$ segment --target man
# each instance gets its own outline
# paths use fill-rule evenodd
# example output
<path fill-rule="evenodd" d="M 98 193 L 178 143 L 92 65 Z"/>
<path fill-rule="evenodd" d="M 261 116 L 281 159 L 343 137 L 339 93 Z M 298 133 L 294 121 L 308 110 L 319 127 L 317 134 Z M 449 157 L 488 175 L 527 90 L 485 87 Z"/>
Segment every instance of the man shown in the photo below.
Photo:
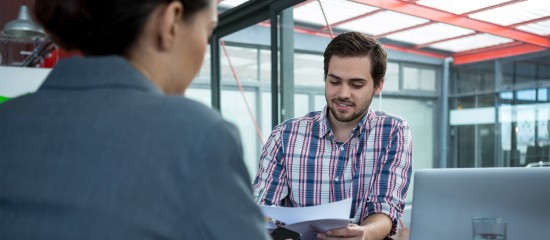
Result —
<path fill-rule="evenodd" d="M 373 111 L 369 107 L 375 94 L 379 94 L 383 86 L 386 67 L 386 52 L 375 39 L 360 33 L 351 32 L 342 34 L 333 39 L 327 47 L 324 54 L 325 93 L 327 105 L 323 111 L 310 113 L 303 117 L 288 120 L 276 126 L 262 151 L 259 168 L 254 184 L 254 190 L 260 204 L 296 207 L 303 207 L 324 204 L 349 198 L 353 198 L 351 217 L 354 222 L 347 227 L 332 230 L 316 235 L 321 239 L 382 239 L 395 234 L 398 220 L 402 213 L 411 175 L 412 153 L 411 135 L 408 123 L 401 118 L 379 111 Z"/>

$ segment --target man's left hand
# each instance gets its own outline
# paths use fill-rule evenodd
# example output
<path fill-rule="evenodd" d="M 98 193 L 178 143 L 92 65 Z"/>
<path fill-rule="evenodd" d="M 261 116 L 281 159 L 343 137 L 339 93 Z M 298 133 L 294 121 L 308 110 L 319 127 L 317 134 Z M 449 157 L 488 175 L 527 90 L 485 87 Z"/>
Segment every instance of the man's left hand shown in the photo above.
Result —
<path fill-rule="evenodd" d="M 323 233 L 316 234 L 318 239 L 327 240 L 345 239 L 354 240 L 364 240 L 365 230 L 363 227 L 356 224 L 349 224 L 347 227 L 332 229 Z"/>

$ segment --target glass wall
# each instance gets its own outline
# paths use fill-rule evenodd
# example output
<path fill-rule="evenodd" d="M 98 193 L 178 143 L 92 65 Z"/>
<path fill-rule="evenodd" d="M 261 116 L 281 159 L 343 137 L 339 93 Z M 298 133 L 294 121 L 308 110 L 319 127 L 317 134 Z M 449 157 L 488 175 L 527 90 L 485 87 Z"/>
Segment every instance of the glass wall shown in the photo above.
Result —
<path fill-rule="evenodd" d="M 451 139 L 453 143 L 453 157 L 452 161 L 456 167 L 523 167 L 531 163 L 542 161 L 546 162 L 550 161 L 549 122 L 550 101 L 548 94 L 550 87 L 550 52 L 520 57 L 522 58 L 490 61 L 455 67 L 454 72 L 453 84 L 452 109 L 450 113 Z"/>
<path fill-rule="evenodd" d="M 433 167 L 434 157 L 434 138 L 436 134 L 434 127 L 437 97 L 436 86 L 439 71 L 436 66 L 395 62 L 388 62 L 388 69 L 382 99 L 378 95 L 373 101 L 372 108 L 376 110 L 382 110 L 402 117 L 408 120 L 411 127 L 414 140 L 413 149 L 414 169 L 429 168 Z M 268 50 L 263 46 L 244 45 L 234 42 L 226 42 L 226 47 L 239 79 L 243 86 L 244 95 L 261 130 L 264 142 L 271 132 L 271 89 L 268 79 L 263 80 L 262 76 L 270 76 L 270 71 L 265 69 L 271 64 Z M 251 175 L 255 174 L 262 143 L 256 131 L 242 95 L 230 68 L 226 57 L 222 55 L 222 115 L 229 121 L 237 125 L 240 130 L 245 152 L 245 159 Z M 294 60 L 295 68 L 294 75 L 295 79 L 294 92 L 294 117 L 302 116 L 312 111 L 320 111 L 325 107 L 326 101 L 324 96 L 323 63 L 322 53 L 303 52 L 296 50 Z M 186 96 L 210 106 L 209 59 L 208 55 L 198 77 L 187 91 Z M 407 88 L 405 82 L 415 81 L 416 86 L 432 86 L 428 88 L 422 87 L 413 89 Z M 411 97 L 411 92 L 423 93 L 421 97 Z M 432 95 L 426 98 L 426 92 Z"/>
<path fill-rule="evenodd" d="M 220 112 L 223 117 L 237 126 L 242 138 L 246 165 L 251 176 L 255 175 L 263 141 L 267 140 L 272 129 L 272 78 L 271 31 L 270 27 L 262 23 L 238 30 L 222 38 L 227 56 L 224 50 L 224 46 L 220 45 L 220 83 L 221 97 Z M 436 151 L 434 145 L 438 132 L 434 126 L 438 125 L 437 109 L 439 84 L 441 77 L 441 64 L 436 61 L 428 63 L 421 61 L 416 62 L 420 57 L 388 50 L 389 59 L 382 96 L 377 96 L 370 107 L 376 110 L 380 110 L 403 117 L 409 122 L 413 136 L 413 170 L 434 167 Z M 303 33 L 292 32 L 292 42 L 291 60 L 278 65 L 278 71 L 291 69 L 291 77 L 279 73 L 279 108 L 283 100 L 292 103 L 292 115 L 283 113 L 286 118 L 302 116 L 312 111 L 321 111 L 326 105 L 324 93 L 323 52 L 331 38 Z M 199 74 L 186 93 L 186 97 L 197 100 L 207 105 L 212 105 L 211 66 L 211 54 L 207 53 L 204 64 Z M 284 92 L 285 98 L 280 96 L 289 83 L 293 92 Z M 285 58 L 284 51 L 279 48 L 278 59 Z M 412 201 L 412 183 L 407 202 Z M 261 134 L 257 133 L 255 123 L 256 121 Z M 278 44 L 283 44 L 284 40 L 279 37 Z M 242 92 L 237 81 L 237 77 L 242 87 Z"/>

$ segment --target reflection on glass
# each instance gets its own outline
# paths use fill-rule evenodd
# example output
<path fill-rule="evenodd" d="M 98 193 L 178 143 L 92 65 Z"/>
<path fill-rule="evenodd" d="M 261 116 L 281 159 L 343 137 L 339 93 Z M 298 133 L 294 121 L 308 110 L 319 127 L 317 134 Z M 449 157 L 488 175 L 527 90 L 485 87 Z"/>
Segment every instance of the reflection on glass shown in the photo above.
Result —
<path fill-rule="evenodd" d="M 306 115 L 308 112 L 309 114 L 309 96 L 306 94 L 295 94 L 294 97 L 294 117 L 300 117 Z"/>
<path fill-rule="evenodd" d="M 305 54 L 295 53 L 294 56 L 295 57 L 294 61 L 295 65 L 294 77 L 295 85 L 312 86 L 324 86 L 323 55 Z"/>
<path fill-rule="evenodd" d="M 195 88 L 191 86 L 191 87 L 187 89 L 185 93 L 185 97 L 195 100 L 204 104 L 209 107 L 211 106 L 211 91 L 212 90 L 208 89 Z"/>
<path fill-rule="evenodd" d="M 322 95 L 316 95 L 314 99 L 314 111 L 319 111 L 323 110 L 323 109 L 326 105 L 326 99 L 324 95 L 324 94 Z"/>
<path fill-rule="evenodd" d="M 224 89 L 222 92 L 222 99 L 231 99 L 231 101 L 222 101 L 222 114 L 224 118 L 236 125 L 240 131 L 240 133 L 243 145 L 245 163 L 251 176 L 255 175 L 257 166 L 258 146 L 259 148 L 258 141 L 259 138 L 255 130 L 254 124 L 248 113 L 245 103 L 241 94 L 238 90 L 230 90 Z M 256 95 L 252 92 L 246 91 L 245 95 L 250 105 L 251 109 L 256 109 Z"/>
<path fill-rule="evenodd" d="M 537 98 L 535 89 L 530 89 L 528 90 L 522 90 L 517 92 L 517 100 L 536 100 Z"/>
<path fill-rule="evenodd" d="M 430 69 L 414 67 L 403 67 L 403 88 L 410 90 L 416 90 L 435 91 L 436 89 L 435 81 L 436 77 L 436 73 L 434 69 Z"/>
<path fill-rule="evenodd" d="M 383 90 L 386 91 L 399 91 L 399 79 L 400 81 L 399 74 L 399 64 L 390 62 L 388 62 L 387 67 L 384 83 Z"/>

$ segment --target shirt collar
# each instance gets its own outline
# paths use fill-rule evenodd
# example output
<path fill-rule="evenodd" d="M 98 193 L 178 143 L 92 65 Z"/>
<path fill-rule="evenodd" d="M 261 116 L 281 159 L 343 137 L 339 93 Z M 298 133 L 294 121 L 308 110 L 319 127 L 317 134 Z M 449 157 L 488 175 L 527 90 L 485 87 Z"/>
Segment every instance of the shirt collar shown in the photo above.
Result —
<path fill-rule="evenodd" d="M 327 106 L 325 106 L 321 113 L 319 120 L 320 122 L 321 128 L 320 137 L 324 137 L 329 133 L 331 132 L 331 129 L 328 117 L 328 111 L 329 111 Z M 374 112 L 369 108 L 367 112 L 361 119 L 358 124 L 352 131 L 353 132 L 361 133 L 366 129 L 368 124 L 374 117 Z"/>
<path fill-rule="evenodd" d="M 164 94 L 155 85 L 124 58 L 120 56 L 81 57 L 79 56 L 61 60 L 50 73 L 41 87 L 45 89 L 50 88 L 110 88 L 114 87 L 121 88 L 130 88 L 157 94 Z"/>

